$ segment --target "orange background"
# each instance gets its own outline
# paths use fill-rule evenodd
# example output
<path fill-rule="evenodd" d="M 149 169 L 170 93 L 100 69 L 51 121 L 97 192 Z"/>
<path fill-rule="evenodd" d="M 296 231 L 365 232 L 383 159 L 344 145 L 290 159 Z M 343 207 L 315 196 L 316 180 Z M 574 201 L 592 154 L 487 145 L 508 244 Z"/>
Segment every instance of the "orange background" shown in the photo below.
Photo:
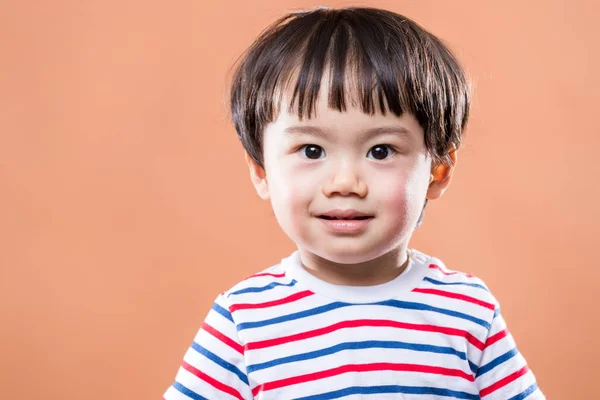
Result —
<path fill-rule="evenodd" d="M 258 199 L 247 176 L 242 150 L 226 114 L 227 85 L 234 61 L 264 27 L 287 10 L 322 4 L 305 1 L 142 1 L 138 0 L 29 2 L 4 0 L 0 6 L 0 382 L 2 399 L 158 399 L 173 380 L 181 359 L 216 295 L 245 276 L 269 266 L 294 249 L 278 227 L 269 206 Z M 415 236 L 412 246 L 442 258 L 450 267 L 482 276 L 499 299 L 510 328 L 549 399 L 596 399 L 598 350 L 598 244 L 600 220 L 598 209 L 599 90 L 598 7 L 591 1 L 392 1 L 355 2 L 330 1 L 328 6 L 372 5 L 406 14 L 446 40 L 464 63 L 476 86 L 472 117 L 453 183 L 445 198 L 429 205 L 424 225 Z"/>

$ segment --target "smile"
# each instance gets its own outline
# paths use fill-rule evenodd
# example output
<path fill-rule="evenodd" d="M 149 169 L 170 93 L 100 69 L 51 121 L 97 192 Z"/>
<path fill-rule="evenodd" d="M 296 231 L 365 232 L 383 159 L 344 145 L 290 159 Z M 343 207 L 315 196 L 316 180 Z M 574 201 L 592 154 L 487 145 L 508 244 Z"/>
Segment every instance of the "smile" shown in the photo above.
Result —
<path fill-rule="evenodd" d="M 319 214 L 318 213 L 318 217 L 323 219 L 330 220 L 362 220 L 370 218 L 373 218 L 373 215 L 363 212 L 352 209 L 344 209 L 346 210 L 339 209 L 335 209 Z"/>
<path fill-rule="evenodd" d="M 354 210 L 333 210 L 317 216 L 320 221 L 331 231 L 335 233 L 354 234 L 363 232 L 368 226 L 371 220 L 373 220 L 374 216 Z"/>
<path fill-rule="evenodd" d="M 374 217 L 368 216 L 361 216 L 350 218 L 335 217 L 331 217 L 326 215 L 323 215 L 318 217 L 327 220 L 364 220 L 369 219 Z"/>

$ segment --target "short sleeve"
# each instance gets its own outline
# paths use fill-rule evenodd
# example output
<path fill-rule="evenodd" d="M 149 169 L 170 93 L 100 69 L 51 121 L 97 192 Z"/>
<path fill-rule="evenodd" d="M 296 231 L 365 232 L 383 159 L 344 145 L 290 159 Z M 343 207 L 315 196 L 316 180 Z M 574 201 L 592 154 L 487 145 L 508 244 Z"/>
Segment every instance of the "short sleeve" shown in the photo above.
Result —
<path fill-rule="evenodd" d="M 221 294 L 215 301 L 203 324 L 186 353 L 173 383 L 167 390 L 163 396 L 163 400 L 241 399 L 253 399 L 247 376 L 244 357 L 244 349 L 238 338 L 236 326 L 228 306 L 227 299 Z"/>
<path fill-rule="evenodd" d="M 515 342 L 507 327 L 498 307 L 497 306 L 476 375 L 476 383 L 480 393 L 480 397 L 484 400 L 519 400 L 523 399 L 532 400 L 546 399 L 537 385 L 533 372 L 529 368 L 525 359 L 518 350 Z"/>

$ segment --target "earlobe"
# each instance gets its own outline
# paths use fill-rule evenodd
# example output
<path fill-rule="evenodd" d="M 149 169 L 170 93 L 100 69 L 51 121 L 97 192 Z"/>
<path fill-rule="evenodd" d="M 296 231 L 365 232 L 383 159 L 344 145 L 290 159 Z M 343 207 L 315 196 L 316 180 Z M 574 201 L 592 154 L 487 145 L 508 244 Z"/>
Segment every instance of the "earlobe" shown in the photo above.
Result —
<path fill-rule="evenodd" d="M 426 198 L 429 200 L 433 200 L 441 197 L 449 185 L 457 162 L 457 151 L 454 147 L 448 154 L 451 161 L 449 164 L 441 163 L 434 165 L 431 172 L 429 186 Z"/>
<path fill-rule="evenodd" d="M 248 165 L 250 174 L 251 180 L 260 198 L 264 200 L 269 200 L 269 189 L 265 169 L 256 163 L 248 153 L 246 153 L 245 158 Z"/>

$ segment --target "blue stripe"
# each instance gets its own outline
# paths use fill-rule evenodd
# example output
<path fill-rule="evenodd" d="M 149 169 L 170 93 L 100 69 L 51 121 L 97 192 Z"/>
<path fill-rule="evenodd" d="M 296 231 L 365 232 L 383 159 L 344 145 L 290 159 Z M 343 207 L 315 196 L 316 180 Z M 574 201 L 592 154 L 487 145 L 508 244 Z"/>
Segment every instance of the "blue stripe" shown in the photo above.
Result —
<path fill-rule="evenodd" d="M 441 308 L 430 306 L 425 304 L 410 302 L 395 300 L 388 300 L 383 302 L 373 303 L 379 305 L 385 305 L 397 308 L 410 309 L 415 310 L 430 311 L 463 319 L 471 321 L 475 323 L 484 327 L 489 330 L 491 325 L 486 321 L 483 320 L 464 313 L 459 312 Z"/>
<path fill-rule="evenodd" d="M 373 394 L 396 393 L 423 395 L 435 395 L 461 399 L 476 400 L 480 399 L 479 395 L 470 394 L 465 392 L 431 387 L 423 387 L 401 386 L 388 385 L 386 386 L 371 386 L 365 387 L 357 386 L 310 396 L 308 396 L 294 399 L 297 400 L 324 400 L 335 399 L 356 394 L 362 394 L 366 395 Z"/>
<path fill-rule="evenodd" d="M 374 341 L 352 342 L 343 343 L 319 350 L 276 359 L 266 362 L 247 366 L 247 372 L 249 373 L 283 364 L 313 359 L 336 353 L 345 350 L 357 350 L 371 348 L 406 349 L 416 351 L 437 353 L 454 355 L 463 360 L 467 359 L 465 353 L 454 349 L 450 347 L 445 347 L 430 345 L 418 344 L 390 341 Z"/>
<path fill-rule="evenodd" d="M 407 302 L 395 300 L 389 300 L 381 302 L 373 303 L 355 304 L 340 302 L 334 302 L 326 305 L 303 311 L 282 316 L 260 321 L 245 322 L 237 325 L 237 330 L 241 331 L 246 329 L 257 328 L 289 321 L 299 319 L 324 313 L 337 309 L 350 306 L 354 306 L 358 307 L 366 305 L 375 305 L 388 306 L 398 308 L 435 312 L 471 321 L 480 325 L 489 330 L 491 325 L 485 321 L 464 313 L 431 306 L 424 304 L 411 302 Z"/>
<path fill-rule="evenodd" d="M 194 392 L 181 384 L 177 382 L 176 381 L 173 385 L 173 389 L 174 388 L 183 394 L 190 398 L 194 400 L 210 400 Z"/>
<path fill-rule="evenodd" d="M 235 295 L 247 293 L 257 293 L 269 290 L 274 288 L 278 286 L 284 286 L 289 287 L 294 286 L 297 282 L 294 280 L 290 281 L 292 282 L 287 283 L 273 282 L 265 286 L 261 287 L 252 287 L 241 289 L 237 291 L 229 293 L 228 297 L 232 295 Z"/>
<path fill-rule="evenodd" d="M 425 276 L 424 280 L 428 282 L 432 283 L 436 285 L 461 285 L 474 287 L 482 289 L 486 291 L 490 291 L 485 286 L 478 284 L 474 283 L 460 282 L 447 282 L 439 281 Z"/>
<path fill-rule="evenodd" d="M 538 389 L 538 387 L 536 383 L 534 383 L 524 391 L 521 393 L 508 399 L 509 400 L 520 400 L 524 399 L 534 392 Z"/>
<path fill-rule="evenodd" d="M 230 312 L 215 302 L 216 303 L 213 303 L 212 309 L 233 323 L 234 322 L 232 316 Z"/>
<path fill-rule="evenodd" d="M 195 350 L 220 366 L 238 376 L 239 379 L 247 385 L 249 384 L 248 379 L 245 373 L 241 372 L 237 367 L 221 358 L 196 342 L 193 342 L 191 347 Z"/>
<path fill-rule="evenodd" d="M 265 320 L 261 321 L 247 322 L 238 324 L 237 327 L 238 331 L 241 331 L 245 329 L 256 328 L 288 321 L 304 318 L 310 316 L 316 315 L 340 308 L 350 306 L 353 304 L 339 302 L 335 302 L 326 305 L 303 311 L 286 315 Z"/>
<path fill-rule="evenodd" d="M 513 347 L 513 349 L 496 358 L 485 365 L 479 368 L 477 374 L 477 378 L 478 378 L 491 370 L 497 366 L 514 357 L 519 353 L 517 349 Z"/>
<path fill-rule="evenodd" d="M 478 370 L 478 366 L 474 363 L 469 360 L 469 366 L 471 370 L 474 375 L 476 374 Z"/>

